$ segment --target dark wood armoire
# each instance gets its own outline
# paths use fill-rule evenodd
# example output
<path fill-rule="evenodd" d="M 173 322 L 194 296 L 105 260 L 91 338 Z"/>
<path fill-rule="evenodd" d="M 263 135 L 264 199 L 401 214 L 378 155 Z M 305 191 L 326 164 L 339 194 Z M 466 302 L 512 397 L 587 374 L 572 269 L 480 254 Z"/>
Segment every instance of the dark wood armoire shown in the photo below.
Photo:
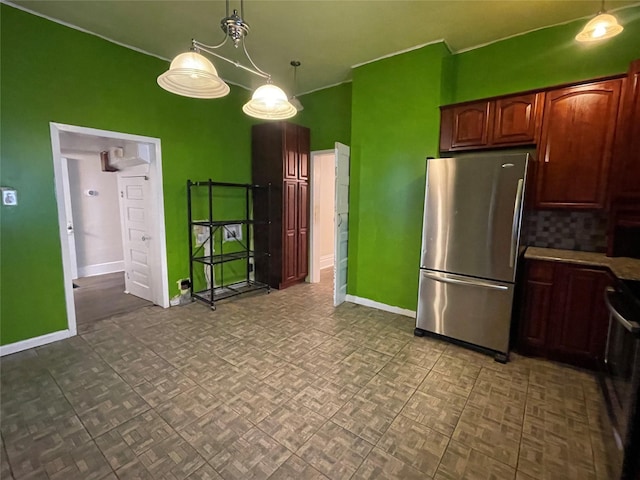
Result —
<path fill-rule="evenodd" d="M 282 289 L 304 280 L 308 273 L 309 231 L 309 177 L 310 133 L 308 128 L 286 122 L 273 122 L 252 126 L 252 175 L 254 184 L 264 184 L 271 183 L 271 199 L 257 199 L 253 209 L 257 218 L 266 218 L 266 209 L 270 209 L 271 227 L 255 225 L 255 250 L 270 251 L 270 258 L 266 259 L 255 258 L 256 280 L 266 283 L 277 289 Z"/>

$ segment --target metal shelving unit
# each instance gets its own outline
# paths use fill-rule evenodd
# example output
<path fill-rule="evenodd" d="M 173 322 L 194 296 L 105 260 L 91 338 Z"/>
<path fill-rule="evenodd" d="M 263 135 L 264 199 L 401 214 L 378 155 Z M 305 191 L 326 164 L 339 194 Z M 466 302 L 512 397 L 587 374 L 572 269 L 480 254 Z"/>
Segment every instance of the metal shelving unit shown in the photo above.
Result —
<path fill-rule="evenodd" d="M 215 182 L 210 179 L 206 181 L 195 181 L 187 180 L 190 280 L 192 288 L 192 298 L 207 303 L 212 309 L 216 309 L 216 302 L 238 295 L 263 289 L 270 293 L 270 285 L 255 281 L 252 277 L 255 259 L 261 259 L 270 257 L 269 251 L 257 252 L 251 249 L 255 226 L 264 226 L 268 235 L 270 222 L 270 218 L 253 218 L 254 211 L 253 207 L 258 193 L 269 206 L 271 202 L 271 184 L 261 185 Z M 243 195 L 244 199 L 244 217 L 231 220 L 216 219 L 219 206 L 214 206 L 215 193 L 223 192 L 235 191 L 236 199 Z M 208 218 L 193 220 L 193 206 L 194 189 L 205 189 L 208 200 L 206 208 Z M 224 231 L 231 232 L 230 225 L 243 225 L 246 233 L 243 240 L 233 240 L 237 250 L 225 252 Z M 234 278 L 232 282 L 225 282 L 225 263 L 245 261 L 243 279 Z M 195 290 L 194 265 L 204 265 L 206 276 L 207 268 L 209 273 L 207 288 Z M 201 227 L 206 233 L 206 239 L 199 244 L 194 237 L 194 227 Z M 219 272 L 217 280 L 215 273 L 216 266 Z M 269 212 L 270 207 L 264 211 Z M 263 262 L 267 265 L 271 262 Z"/>

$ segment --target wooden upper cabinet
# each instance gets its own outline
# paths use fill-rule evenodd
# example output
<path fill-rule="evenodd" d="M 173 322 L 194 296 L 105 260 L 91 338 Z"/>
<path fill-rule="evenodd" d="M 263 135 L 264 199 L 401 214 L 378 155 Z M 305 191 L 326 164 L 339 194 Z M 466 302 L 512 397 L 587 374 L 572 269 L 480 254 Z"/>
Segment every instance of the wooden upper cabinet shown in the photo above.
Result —
<path fill-rule="evenodd" d="M 523 95 L 506 97 L 495 100 L 494 119 L 493 129 L 491 143 L 494 145 L 503 145 L 529 143 L 535 143 L 537 118 L 539 118 L 539 111 L 542 101 L 543 93 L 532 93 Z"/>
<path fill-rule="evenodd" d="M 640 205 L 640 58 L 631 63 L 624 88 L 620 120 L 616 142 L 616 156 L 610 189 L 612 200 L 623 199 L 635 198 Z"/>
<path fill-rule="evenodd" d="M 453 151 L 458 150 L 462 150 L 487 146 L 489 142 L 490 114 L 490 102 L 485 101 L 442 108 L 441 135 L 441 150 Z"/>
<path fill-rule="evenodd" d="M 529 144 L 535 143 L 537 125 L 544 92 L 503 97 L 496 99 L 472 102 L 441 108 L 441 130 L 440 151 L 446 151 L 468 150 Z"/>
<path fill-rule="evenodd" d="M 538 147 L 538 163 L 536 185 L 535 204 L 537 208 L 595 209 L 604 207 L 620 98 L 622 80 L 615 79 L 553 90 L 546 92 L 541 135 Z"/>

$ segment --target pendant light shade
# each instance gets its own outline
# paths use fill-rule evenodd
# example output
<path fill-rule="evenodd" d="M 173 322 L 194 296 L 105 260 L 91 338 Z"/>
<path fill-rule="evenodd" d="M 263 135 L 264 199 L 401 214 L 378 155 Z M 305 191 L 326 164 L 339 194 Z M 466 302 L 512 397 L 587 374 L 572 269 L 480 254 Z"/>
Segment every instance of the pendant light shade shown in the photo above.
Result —
<path fill-rule="evenodd" d="M 221 20 L 220 27 L 224 33 L 223 41 L 216 45 L 207 45 L 192 38 L 191 51 L 179 55 L 171 62 L 169 70 L 157 78 L 158 85 L 169 92 L 187 97 L 209 99 L 224 97 L 229 93 L 230 87 L 219 77 L 213 64 L 199 52 L 206 53 L 254 75 L 264 78 L 267 83 L 256 90 L 248 103 L 243 106 L 243 111 L 250 116 L 262 119 L 285 119 L 293 117 L 297 112 L 295 107 L 289 102 L 285 93 L 271 82 L 271 75 L 258 67 L 250 56 L 244 40 L 250 31 L 249 25 L 243 20 L 244 3 L 240 0 L 240 13 L 234 9 L 230 14 L 230 1 L 226 0 L 226 16 Z M 243 53 L 249 65 L 228 58 L 222 54 L 222 49 L 228 40 Z"/>
<path fill-rule="evenodd" d="M 172 93 L 188 97 L 208 99 L 218 98 L 226 96 L 230 90 L 229 86 L 218 76 L 215 68 L 211 62 L 205 57 L 194 51 L 190 51 L 179 55 L 171 62 L 169 70 L 162 74 L 157 79 L 157 83 L 164 89 Z"/>
<path fill-rule="evenodd" d="M 293 96 L 289 101 L 294 107 L 298 113 L 303 110 L 304 110 L 304 107 L 300 101 L 296 96 Z"/>
<path fill-rule="evenodd" d="M 618 24 L 617 20 L 613 15 L 605 13 L 601 13 L 588 22 L 582 30 L 575 38 L 578 42 L 592 42 L 607 39 L 617 35 L 623 31 L 623 27 Z"/>
<path fill-rule="evenodd" d="M 248 115 L 255 118 L 269 120 L 281 120 L 290 118 L 296 115 L 297 111 L 295 107 L 289 102 L 287 96 L 283 90 L 272 84 L 266 84 L 259 87 L 252 95 L 252 99 L 243 106 L 243 111 Z"/>

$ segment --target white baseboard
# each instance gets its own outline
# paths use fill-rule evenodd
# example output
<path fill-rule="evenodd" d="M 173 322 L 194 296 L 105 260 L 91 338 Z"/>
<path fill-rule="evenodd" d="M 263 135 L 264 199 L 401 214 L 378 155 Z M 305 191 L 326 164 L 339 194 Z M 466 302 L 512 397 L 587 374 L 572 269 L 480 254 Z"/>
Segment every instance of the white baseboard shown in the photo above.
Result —
<path fill-rule="evenodd" d="M 6 345 L 0 346 L 0 356 L 3 356 L 15 353 L 32 348 L 37 347 L 54 342 L 68 338 L 73 336 L 70 330 L 63 330 L 44 335 Z"/>
<path fill-rule="evenodd" d="M 345 299 L 346 301 L 364 306 L 374 308 L 385 311 L 406 316 L 413 318 L 416 318 L 416 312 L 412 310 L 405 309 L 400 307 L 388 305 L 383 303 L 360 297 L 348 294 L 347 294 Z"/>
<path fill-rule="evenodd" d="M 78 267 L 78 275 L 80 278 L 124 271 L 124 261 L 117 261 L 113 262 L 110 262 L 99 264 L 90 265 L 82 267 Z"/>
<path fill-rule="evenodd" d="M 320 256 L 319 262 L 319 266 L 320 270 L 327 268 L 333 267 L 334 265 L 334 255 L 332 254 L 327 254 L 329 255 Z"/>

